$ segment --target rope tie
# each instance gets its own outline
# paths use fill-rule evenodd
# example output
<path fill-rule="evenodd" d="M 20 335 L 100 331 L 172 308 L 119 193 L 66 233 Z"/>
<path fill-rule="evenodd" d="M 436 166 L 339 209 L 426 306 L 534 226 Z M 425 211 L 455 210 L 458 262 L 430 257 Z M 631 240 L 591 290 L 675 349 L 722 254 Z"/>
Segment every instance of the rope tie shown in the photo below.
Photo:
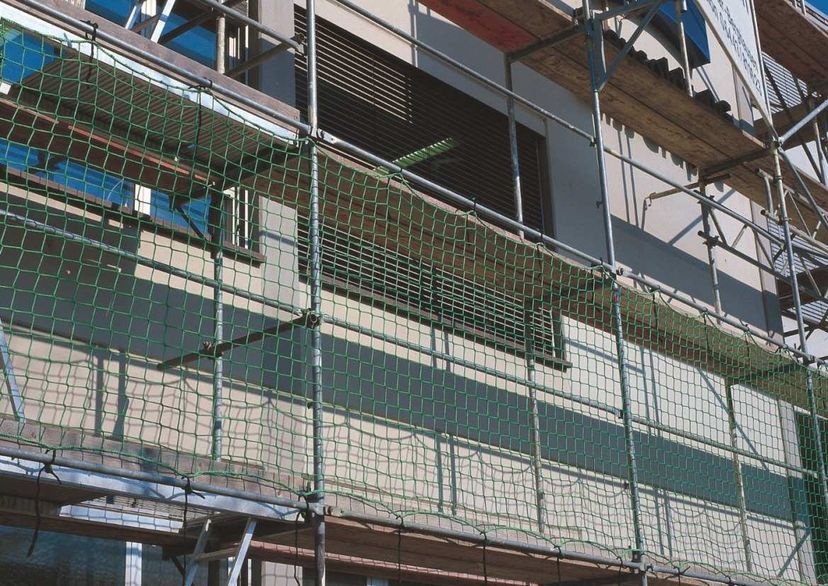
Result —
<path fill-rule="evenodd" d="M 618 570 L 617 582 L 617 586 L 622 586 L 623 582 L 622 575 L 623 575 L 624 567 L 623 559 L 621 555 L 617 555 L 617 559 L 619 563 Z M 633 555 L 633 559 L 635 559 L 635 555 Z"/>
<path fill-rule="evenodd" d="M 92 71 L 94 68 L 95 54 L 95 50 L 97 39 L 97 35 L 99 24 L 90 20 L 83 21 L 88 24 L 92 29 L 91 33 L 85 33 L 85 37 L 90 43 L 90 65 L 85 74 L 85 82 L 89 83 L 90 81 Z"/>
<path fill-rule="evenodd" d="M 182 525 L 182 531 L 186 534 L 188 523 L 189 495 L 193 492 L 189 476 L 184 476 L 185 483 L 184 492 L 184 503 Z M 187 556 L 184 556 L 184 571 L 182 572 L 181 581 L 182 586 L 185 586 L 188 566 L 188 560 Z"/>
<path fill-rule="evenodd" d="M 562 582 L 562 570 L 561 566 L 564 555 L 562 547 L 559 545 L 554 545 L 557 551 L 556 562 L 557 583 L 559 586 Z"/>
<path fill-rule="evenodd" d="M 42 519 L 40 506 L 41 484 L 41 479 L 44 472 L 54 477 L 58 483 L 62 485 L 62 481 L 54 471 L 53 467 L 56 459 L 56 451 L 52 449 L 52 456 L 50 462 L 44 464 L 38 472 L 36 479 L 35 510 L 35 524 L 31 542 L 26 555 L 27 558 L 31 557 L 35 549 L 39 535 L 40 528 Z"/>

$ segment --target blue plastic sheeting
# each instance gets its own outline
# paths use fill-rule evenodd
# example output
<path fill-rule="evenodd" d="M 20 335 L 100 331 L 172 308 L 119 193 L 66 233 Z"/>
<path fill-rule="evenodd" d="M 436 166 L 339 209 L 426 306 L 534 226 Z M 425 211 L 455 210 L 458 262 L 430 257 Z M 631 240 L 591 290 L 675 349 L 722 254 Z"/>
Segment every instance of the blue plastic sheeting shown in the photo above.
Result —
<path fill-rule="evenodd" d="M 200 25 L 180 35 L 164 45 L 173 50 L 210 67 L 215 67 L 215 53 L 216 37 L 215 33 Z M 132 5 L 132 0 L 86 0 L 86 9 L 106 19 L 121 25 L 125 24 Z M 165 23 L 164 32 L 169 32 L 184 23 L 187 19 L 173 12 Z"/>
<path fill-rule="evenodd" d="M 683 17 L 689 57 L 692 66 L 696 67 L 710 62 L 710 51 L 705 20 L 694 0 L 688 0 L 687 4 L 688 10 Z M 660 31 L 677 45 L 679 40 L 676 28 L 677 18 L 676 20 L 675 2 L 667 0 L 661 7 L 653 22 Z"/>
<path fill-rule="evenodd" d="M 0 50 L 1 59 L 0 74 L 5 82 L 13 84 L 18 83 L 27 77 L 39 71 L 54 60 L 54 49 L 45 45 L 41 39 L 15 30 L 6 30 L 3 35 Z"/>
<path fill-rule="evenodd" d="M 134 184 L 118 176 L 93 167 L 84 162 L 67 159 L 60 153 L 51 153 L 22 144 L 0 139 L 0 166 L 13 170 L 29 173 L 110 203 L 125 206 L 133 205 L 134 196 Z M 6 83 L 15 84 L 40 71 L 55 59 L 55 49 L 44 43 L 42 39 L 17 31 L 6 31 L 2 38 L 0 74 Z M 186 229 L 195 229 L 202 234 L 206 234 L 208 226 L 209 202 L 207 198 L 184 202 L 180 210 L 172 208 L 168 194 L 153 191 L 150 214 L 162 222 Z M 87 0 L 87 7 L 97 6 L 105 17 L 118 17 L 122 11 L 129 11 L 130 0 Z M 200 51 L 207 45 L 195 43 L 191 48 Z M 198 37 L 203 40 L 206 31 L 202 29 Z"/>

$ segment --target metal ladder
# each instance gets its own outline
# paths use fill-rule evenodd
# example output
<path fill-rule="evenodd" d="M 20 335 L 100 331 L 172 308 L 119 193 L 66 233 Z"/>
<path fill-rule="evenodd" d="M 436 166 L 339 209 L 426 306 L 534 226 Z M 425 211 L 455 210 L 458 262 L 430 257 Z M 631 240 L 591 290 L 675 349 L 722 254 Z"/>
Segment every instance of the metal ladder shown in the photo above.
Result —
<path fill-rule="evenodd" d="M 203 524 L 192 555 L 192 561 L 188 566 L 185 577 L 185 586 L 192 586 L 201 565 L 208 562 L 231 558 L 235 559 L 226 582 L 227 586 L 236 586 L 239 577 L 245 561 L 250 544 L 252 540 L 257 523 L 256 519 L 248 518 L 240 541 L 235 547 L 204 553 L 209 539 L 212 522 L 212 518 L 207 518 Z"/>

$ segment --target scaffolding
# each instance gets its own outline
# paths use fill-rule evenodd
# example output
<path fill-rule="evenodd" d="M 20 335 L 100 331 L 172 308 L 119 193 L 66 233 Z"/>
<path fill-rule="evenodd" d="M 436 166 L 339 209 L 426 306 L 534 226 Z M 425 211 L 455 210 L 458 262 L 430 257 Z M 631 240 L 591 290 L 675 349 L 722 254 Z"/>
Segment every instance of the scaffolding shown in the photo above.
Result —
<path fill-rule="evenodd" d="M 72 532 L 163 545 L 172 558 L 189 555 L 181 574 L 191 584 L 203 562 L 232 559 L 227 583 L 235 583 L 246 557 L 313 567 L 316 584 L 325 585 L 326 568 L 429 583 L 476 584 L 690 581 L 746 585 L 823 580 L 827 569 L 809 561 L 808 548 L 826 548 L 824 528 L 803 518 L 803 506 L 819 517 L 828 501 L 824 451 L 828 364 L 809 353 L 803 302 L 827 299 L 817 268 L 828 265 L 823 114 L 828 102 L 813 103 L 814 84 L 799 119 L 759 140 L 732 125 L 693 92 L 685 44 L 680 74 L 661 75 L 631 48 L 664 0 L 642 0 L 599 11 L 587 0 L 574 15 L 531 1 L 511 19 L 537 31 L 505 50 L 504 87 L 347 0 L 335 2 L 506 98 L 515 211 L 512 218 L 328 132 L 318 121 L 316 5 L 307 0 L 307 38 L 288 38 L 217 1 L 199 0 L 209 11 L 175 30 L 217 20 L 216 72 L 178 65 L 150 45 L 176 34 L 162 26 L 176 2 L 168 0 L 142 28 L 152 29 L 147 43 L 122 35 L 111 22 L 87 22 L 82 11 L 40 0 L 10 0 L 3 10 L 3 92 L 0 113 L 6 160 L 0 265 L 8 278 L 0 311 L 0 355 L 5 393 L 0 400 L 0 470 L 7 493 L 27 497 L 36 485 L 35 511 L 2 512 L 3 522 L 39 530 Z M 701 205 L 714 303 L 710 307 L 620 266 L 616 256 L 606 163 L 609 156 L 650 175 L 666 186 L 649 201 L 683 193 Z M 607 251 L 601 259 L 586 254 L 524 223 L 516 122 L 519 107 L 569 131 L 594 149 Z M 732 254 L 787 285 L 798 344 L 792 346 L 722 311 L 717 251 Z M 229 79 L 284 51 L 304 52 L 307 60 L 307 121 Z M 698 169 L 696 183 L 683 185 L 604 144 L 604 113 L 637 129 L 658 116 L 655 139 Z M 512 67 L 521 61 L 590 102 L 593 127 L 586 131 L 527 100 L 512 88 Z M 130 497 L 143 515 L 168 516 L 181 530 L 160 531 L 55 514 L 40 503 L 128 508 L 113 497 Z M 269 52 L 227 68 L 224 41 L 227 21 L 251 26 L 277 43 Z M 261 250 L 226 243 L 239 192 L 256 192 Z M 706 195 L 706 185 L 723 179 L 760 205 L 781 229 L 773 232 Z M 164 194 L 188 225 L 152 226 L 142 201 L 125 198 L 126 186 Z M 747 258 L 718 226 L 724 215 L 776 249 L 759 260 Z M 816 179 L 801 175 L 784 148 L 805 130 L 814 134 Z M 643 14 L 628 41 L 605 30 L 607 21 Z M 687 546 L 657 544 L 683 530 L 659 528 L 662 520 L 688 527 Z M 660 104 L 634 104 L 644 88 L 656 85 Z M 490 11 L 508 11 L 514 2 L 481 2 Z M 789 434 L 803 438 L 796 458 L 789 451 Z"/>

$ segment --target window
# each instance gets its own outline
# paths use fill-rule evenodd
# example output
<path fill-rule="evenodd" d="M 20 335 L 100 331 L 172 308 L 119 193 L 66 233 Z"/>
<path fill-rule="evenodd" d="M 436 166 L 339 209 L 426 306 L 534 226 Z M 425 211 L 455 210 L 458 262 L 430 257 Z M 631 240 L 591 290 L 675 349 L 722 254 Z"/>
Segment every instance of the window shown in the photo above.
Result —
<path fill-rule="evenodd" d="M 135 186 L 135 209 L 158 220 L 165 225 L 192 231 L 201 236 L 207 236 L 209 232 L 210 203 L 206 197 L 180 203 L 172 202 L 167 194 L 140 186 Z M 225 216 L 227 224 L 225 228 L 225 241 L 235 247 L 251 251 L 255 250 L 255 217 L 254 194 L 248 190 L 230 189 L 225 192 Z M 209 67 L 215 67 L 216 35 L 214 19 L 209 19 L 186 30 L 165 43 L 169 48 Z M 126 23 L 133 0 L 85 0 L 87 9 L 107 19 L 120 24 Z M 227 32 L 227 66 L 232 67 L 240 61 L 246 50 L 245 30 L 228 21 Z M 172 31 L 202 14 L 204 9 L 186 1 L 179 1 L 175 6 L 164 28 L 164 33 Z M 161 2 L 145 4 L 139 23 L 152 17 L 146 10 L 156 11 L 161 9 Z M 141 34 L 149 35 L 152 25 L 142 29 Z"/>
<path fill-rule="evenodd" d="M 209 220 L 210 202 L 206 197 L 179 202 L 174 201 L 168 194 L 143 186 L 135 185 L 135 211 L 152 217 L 168 226 L 189 230 L 201 237 L 207 237 L 209 230 Z"/>
<path fill-rule="evenodd" d="M 212 215 L 218 202 L 205 197 L 192 199 L 176 203 L 168 194 L 142 186 L 135 186 L 135 209 L 169 227 L 184 229 L 194 233 L 201 238 L 210 238 Z M 223 192 L 224 234 L 224 242 L 232 247 L 253 252 L 257 251 L 257 221 L 258 213 L 255 193 L 251 190 L 239 187 L 231 187 Z"/>
<path fill-rule="evenodd" d="M 169 194 L 140 185 L 113 173 L 98 168 L 87 161 L 70 158 L 58 150 L 51 151 L 51 140 L 46 148 L 37 148 L 15 141 L 28 138 L 11 136 L 12 140 L 0 139 L 0 165 L 9 179 L 33 188 L 40 181 L 40 185 L 66 189 L 66 193 L 76 192 L 100 201 L 144 214 L 167 228 L 182 230 L 201 238 L 206 238 L 209 234 L 211 200 L 207 195 L 174 202 Z M 2 64 L 0 86 L 6 95 L 31 86 L 33 98 L 20 99 L 20 103 L 34 111 L 55 109 L 62 96 L 40 93 L 38 78 L 47 77 L 49 65 L 58 60 L 57 49 L 40 36 L 11 29 L 4 31 L 2 39 Z M 225 242 L 235 247 L 251 251 L 255 251 L 256 213 L 254 194 L 246 190 L 232 188 L 226 191 L 226 213 Z M 88 121 L 94 127 L 96 119 Z"/>
<path fill-rule="evenodd" d="M 326 21 L 318 19 L 319 124 L 328 131 L 506 215 L 515 217 L 507 116 Z M 415 258 L 326 226 L 323 231 L 322 277 L 326 287 L 390 311 L 519 356 L 530 354 L 537 362 L 561 369 L 566 366 L 561 320 L 549 307 L 463 277 L 431 261 Z M 544 212 L 546 154 L 544 137 L 519 124 L 518 137 L 525 223 L 543 232 L 545 224 Z M 303 56 L 297 56 L 297 102 L 301 109 L 306 103 L 306 63 Z M 307 260 L 307 225 L 300 227 L 301 259 Z M 303 33 L 306 25 L 303 10 L 296 9 L 297 32 Z"/>
<path fill-rule="evenodd" d="M 515 217 L 508 121 L 507 116 L 417 68 L 380 50 L 369 43 L 319 18 L 318 29 L 319 116 L 321 127 L 422 176 L 510 217 Z M 549 233 L 550 224 L 545 216 L 546 179 L 544 173 L 547 164 L 544 137 L 518 124 L 519 161 L 521 170 L 524 221 L 531 227 Z M 296 81 L 297 99 L 300 109 L 306 105 L 306 62 L 304 56 L 296 56 Z M 297 32 L 303 35 L 306 26 L 304 12 L 297 8 L 296 21 Z"/>
<path fill-rule="evenodd" d="M 227 197 L 225 204 L 225 212 L 227 220 L 227 233 L 225 239 L 238 248 L 254 250 L 256 242 L 255 236 L 257 231 L 257 224 L 256 220 L 258 213 L 254 192 L 248 189 L 240 188 L 232 188 L 224 193 Z"/>

